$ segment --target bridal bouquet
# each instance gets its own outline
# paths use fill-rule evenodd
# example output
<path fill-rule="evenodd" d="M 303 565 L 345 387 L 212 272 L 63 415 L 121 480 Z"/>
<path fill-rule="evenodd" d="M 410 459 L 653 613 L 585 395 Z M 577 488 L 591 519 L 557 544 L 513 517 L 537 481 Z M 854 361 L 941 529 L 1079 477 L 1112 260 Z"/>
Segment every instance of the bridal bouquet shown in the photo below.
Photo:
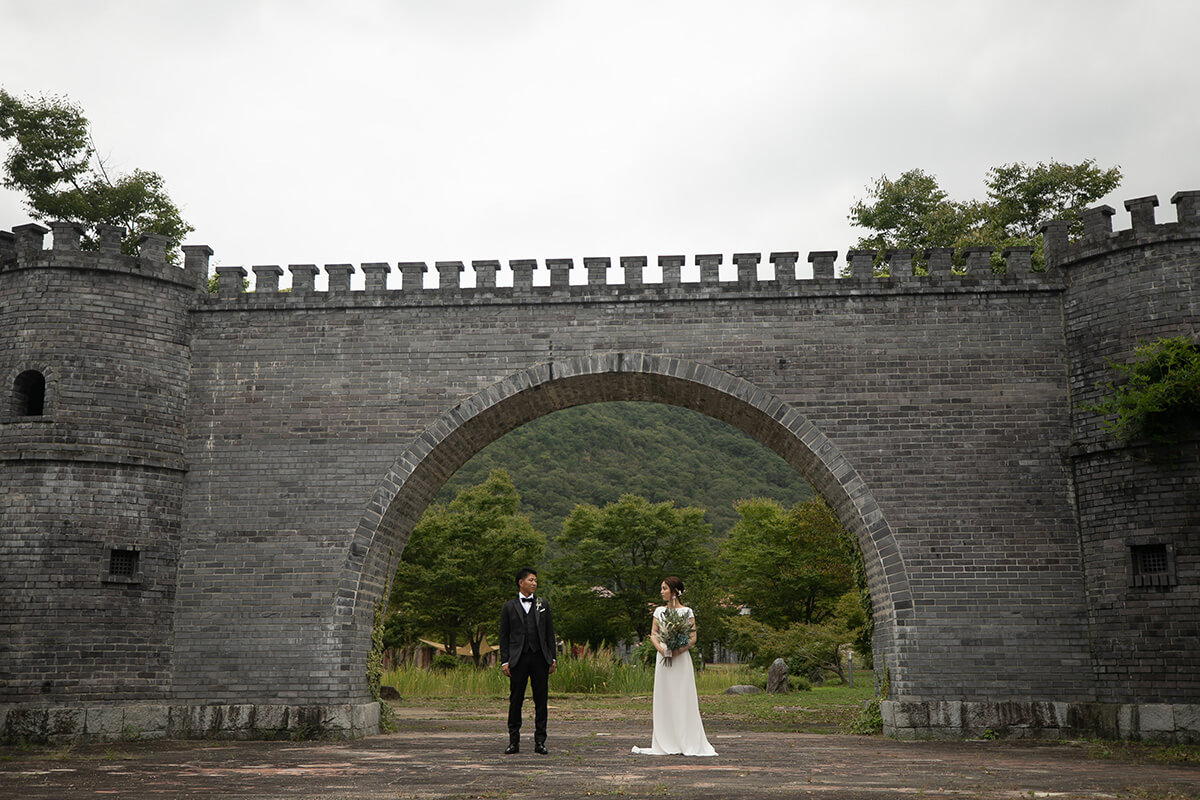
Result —
<path fill-rule="evenodd" d="M 659 622 L 659 640 L 670 653 L 688 645 L 690 640 L 691 624 L 691 618 L 680 611 L 666 607 Z M 664 657 L 664 666 L 670 666 L 673 658 L 669 655 Z"/>

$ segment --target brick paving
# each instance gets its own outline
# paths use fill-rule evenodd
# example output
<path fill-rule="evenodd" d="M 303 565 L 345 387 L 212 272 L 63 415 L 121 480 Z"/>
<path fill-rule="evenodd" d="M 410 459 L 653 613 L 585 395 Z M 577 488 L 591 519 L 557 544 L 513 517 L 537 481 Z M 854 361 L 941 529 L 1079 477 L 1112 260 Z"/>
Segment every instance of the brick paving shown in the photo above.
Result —
<path fill-rule="evenodd" d="M 589 720 L 552 722 L 549 756 L 533 755 L 530 741 L 520 755 L 503 756 L 505 738 L 496 720 L 404 720 L 395 733 L 347 742 L 147 742 L 78 746 L 64 752 L 49 748 L 0 750 L 0 797 L 39 800 L 86 798 L 269 800 L 415 800 L 461 798 L 569 798 L 592 796 L 634 798 L 822 798 L 826 800 L 884 800 L 890 798 L 967 798 L 982 800 L 1041 797 L 1095 800 L 1099 798 L 1200 799 L 1200 766 L 1134 763 L 1090 758 L 1086 747 L 1064 743 L 979 741 L 963 742 L 901 741 L 880 738 L 737 730 L 717 722 L 708 729 L 719 756 L 710 759 L 634 756 L 629 751 L 634 744 L 649 744 L 648 724 Z"/>

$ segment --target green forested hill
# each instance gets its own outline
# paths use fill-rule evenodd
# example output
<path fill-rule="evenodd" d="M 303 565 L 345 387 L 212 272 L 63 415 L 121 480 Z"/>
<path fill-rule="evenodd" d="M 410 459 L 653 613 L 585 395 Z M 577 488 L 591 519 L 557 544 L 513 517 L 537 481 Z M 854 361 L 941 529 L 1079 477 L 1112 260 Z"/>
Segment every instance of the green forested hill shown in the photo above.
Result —
<path fill-rule="evenodd" d="M 677 505 L 703 507 L 718 538 L 738 519 L 732 503 L 750 497 L 775 499 L 787 507 L 812 497 L 812 489 L 789 465 L 769 450 L 729 425 L 686 409 L 644 402 L 611 402 L 566 409 L 535 420 L 489 445 L 461 468 L 441 490 L 436 502 L 448 503 L 464 486 L 481 483 L 493 468 L 507 469 L 521 498 L 522 512 L 528 514 L 535 528 L 551 538 L 560 532 L 563 519 L 578 502 L 603 506 L 626 493 L 640 495 L 655 503 L 673 499 Z"/>

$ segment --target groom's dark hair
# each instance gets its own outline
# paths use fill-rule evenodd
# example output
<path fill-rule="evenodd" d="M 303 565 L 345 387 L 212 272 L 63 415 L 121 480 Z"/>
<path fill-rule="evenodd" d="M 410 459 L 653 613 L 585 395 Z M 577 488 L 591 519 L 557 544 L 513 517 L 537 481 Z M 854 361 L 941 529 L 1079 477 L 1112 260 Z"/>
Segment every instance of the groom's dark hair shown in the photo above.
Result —
<path fill-rule="evenodd" d="M 522 581 L 527 575 L 532 574 L 536 576 L 537 574 L 536 570 L 529 567 L 521 567 L 516 574 L 516 583 Z"/>

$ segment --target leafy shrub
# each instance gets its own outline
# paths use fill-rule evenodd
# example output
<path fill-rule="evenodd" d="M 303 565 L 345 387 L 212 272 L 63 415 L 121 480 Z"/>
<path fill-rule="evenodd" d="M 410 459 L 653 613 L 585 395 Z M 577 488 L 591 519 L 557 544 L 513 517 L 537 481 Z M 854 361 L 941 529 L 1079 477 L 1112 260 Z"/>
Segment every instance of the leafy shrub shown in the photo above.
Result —
<path fill-rule="evenodd" d="M 435 671 L 444 672 L 454 670 L 458 668 L 459 664 L 459 660 L 454 656 L 447 653 L 439 652 L 432 657 L 430 668 Z"/>
<path fill-rule="evenodd" d="M 847 726 L 848 733 L 862 735 L 878 735 L 882 733 L 883 725 L 879 698 L 874 698 L 865 702 L 857 717 Z"/>
<path fill-rule="evenodd" d="M 1103 385 L 1108 394 L 1097 403 L 1083 406 L 1084 410 L 1111 417 L 1103 423 L 1105 430 L 1115 438 L 1127 443 L 1143 438 L 1165 443 L 1173 443 L 1200 419 L 1200 348 L 1189 336 L 1162 338 L 1134 349 L 1134 361 L 1127 364 L 1109 362 L 1109 366 L 1118 373 L 1118 378 Z"/>

